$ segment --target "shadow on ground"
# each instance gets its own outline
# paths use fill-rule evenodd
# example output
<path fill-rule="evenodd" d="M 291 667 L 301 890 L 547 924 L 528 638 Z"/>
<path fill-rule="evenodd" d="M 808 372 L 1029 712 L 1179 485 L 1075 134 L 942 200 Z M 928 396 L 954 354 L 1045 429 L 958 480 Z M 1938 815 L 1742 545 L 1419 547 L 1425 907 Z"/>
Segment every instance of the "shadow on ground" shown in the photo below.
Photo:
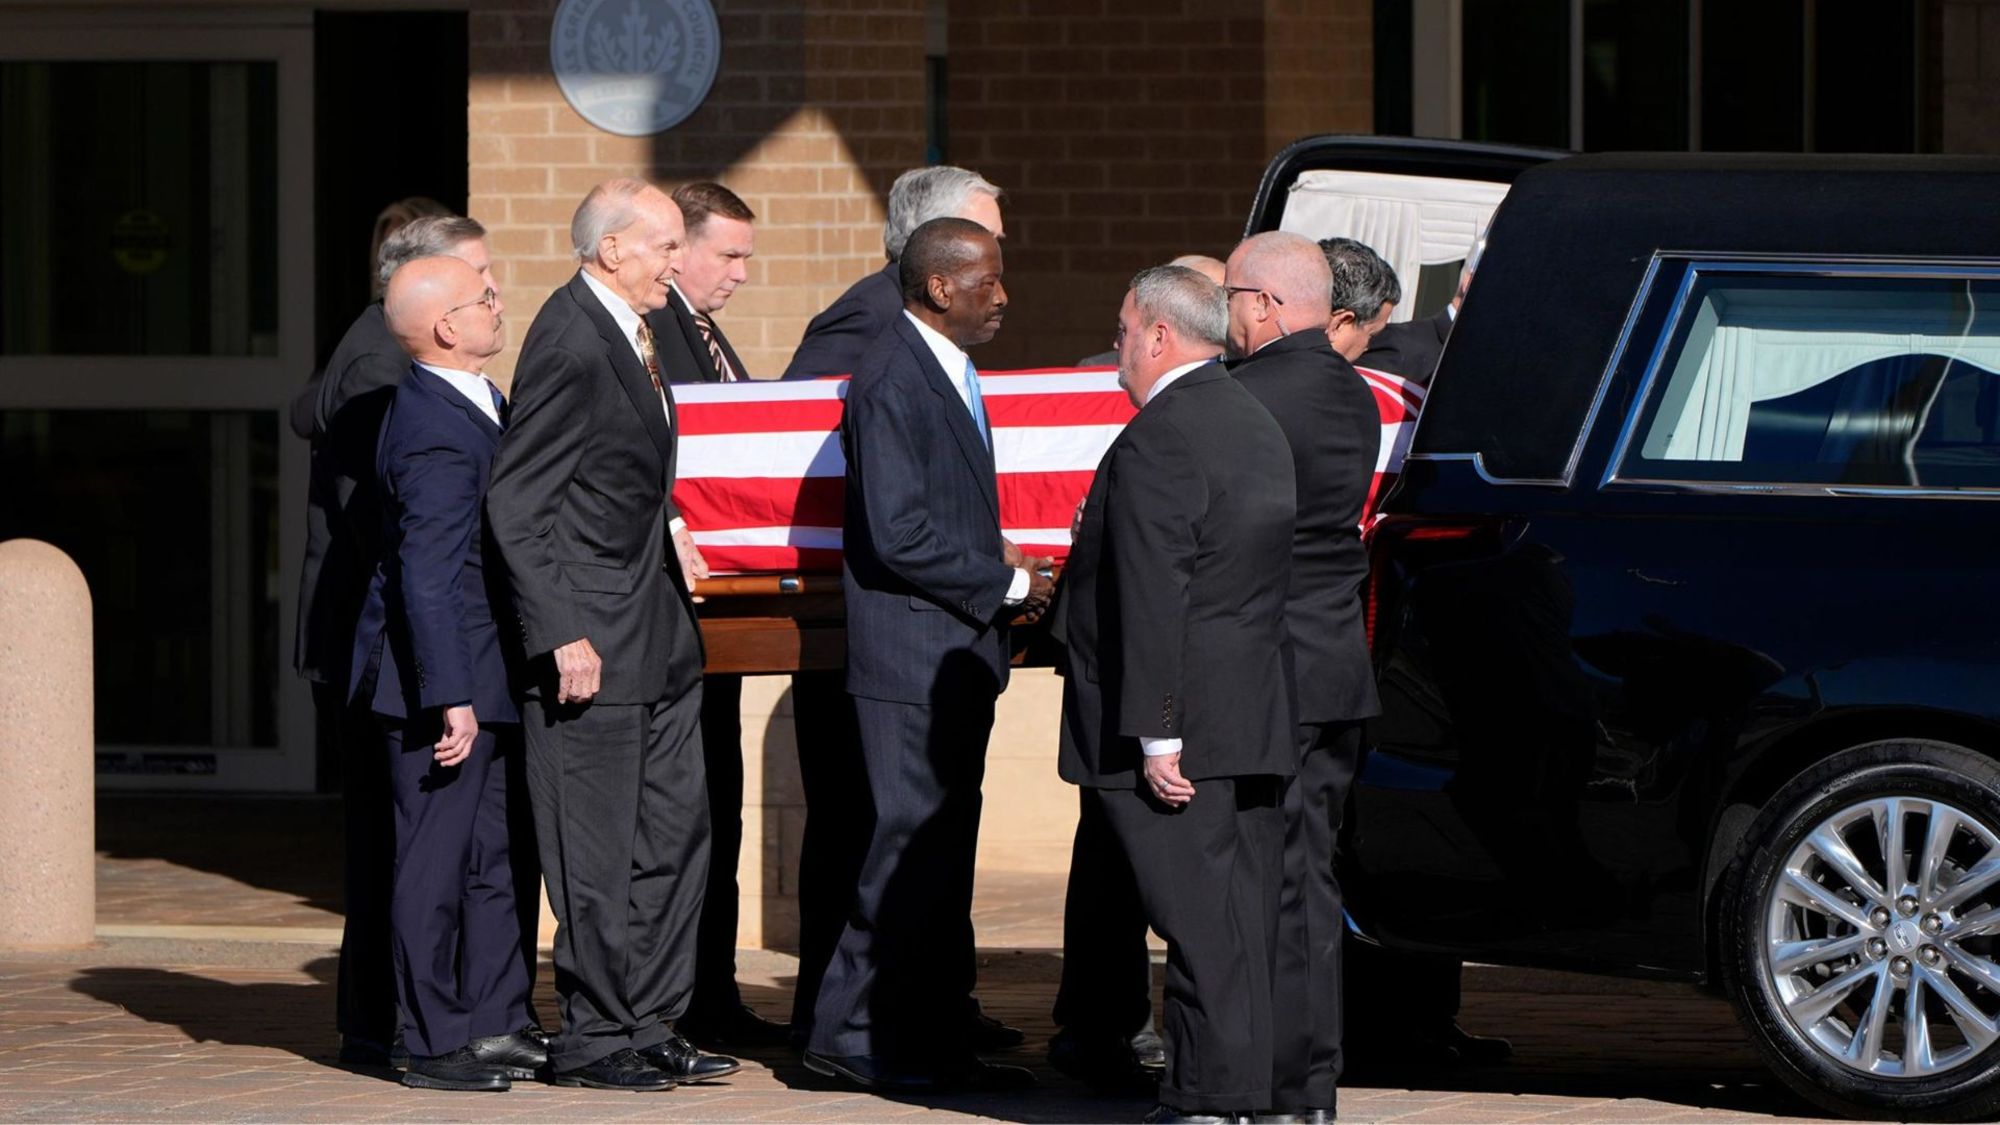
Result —
<path fill-rule="evenodd" d="M 283 892 L 314 908 L 337 912 L 342 909 L 341 869 L 344 834 L 338 797 L 252 797 L 228 795 L 100 793 L 96 797 L 96 850 L 113 859 L 159 859 L 175 865 L 221 875 L 251 886 Z"/>

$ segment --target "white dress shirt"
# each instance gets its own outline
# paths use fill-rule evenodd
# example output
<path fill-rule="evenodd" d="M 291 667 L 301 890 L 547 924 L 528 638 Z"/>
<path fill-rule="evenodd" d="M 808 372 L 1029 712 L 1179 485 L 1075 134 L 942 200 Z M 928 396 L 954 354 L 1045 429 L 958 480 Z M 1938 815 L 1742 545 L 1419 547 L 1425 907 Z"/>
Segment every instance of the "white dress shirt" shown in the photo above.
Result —
<path fill-rule="evenodd" d="M 1148 391 L 1146 402 L 1150 404 L 1166 387 L 1188 373 L 1215 361 L 1206 359 L 1185 364 L 1171 369 L 1159 377 Z M 1159 738 L 1141 737 L 1139 741 L 1144 755 L 1149 757 L 1179 754 L 1183 747 L 1183 740 L 1179 738 Z"/>
<path fill-rule="evenodd" d="M 928 346 L 970 415 L 972 411 L 970 387 L 966 384 L 966 369 L 971 362 L 969 356 L 953 342 L 905 309 L 904 314 Z M 1026 569 L 1017 568 L 1003 601 L 1007 605 L 1017 605 L 1024 600 L 1030 587 L 1031 575 Z M 976 426 L 978 417 L 972 416 Z"/>
<path fill-rule="evenodd" d="M 494 399 L 498 388 L 481 373 L 445 368 L 417 361 L 417 366 L 438 376 L 449 384 L 498 426 L 502 424 Z"/>

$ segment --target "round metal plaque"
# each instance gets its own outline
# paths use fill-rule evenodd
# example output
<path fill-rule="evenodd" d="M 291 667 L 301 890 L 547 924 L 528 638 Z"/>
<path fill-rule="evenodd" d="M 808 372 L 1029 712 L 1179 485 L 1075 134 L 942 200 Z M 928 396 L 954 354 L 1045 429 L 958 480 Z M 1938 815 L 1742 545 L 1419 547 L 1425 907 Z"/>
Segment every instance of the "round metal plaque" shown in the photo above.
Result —
<path fill-rule="evenodd" d="M 551 40 L 551 63 L 561 91 L 577 113 L 602 130 L 625 136 L 645 136 L 669 129 L 692 114 L 704 100 L 716 76 L 720 55 L 720 30 L 710 0 L 561 0 L 556 12 Z"/>

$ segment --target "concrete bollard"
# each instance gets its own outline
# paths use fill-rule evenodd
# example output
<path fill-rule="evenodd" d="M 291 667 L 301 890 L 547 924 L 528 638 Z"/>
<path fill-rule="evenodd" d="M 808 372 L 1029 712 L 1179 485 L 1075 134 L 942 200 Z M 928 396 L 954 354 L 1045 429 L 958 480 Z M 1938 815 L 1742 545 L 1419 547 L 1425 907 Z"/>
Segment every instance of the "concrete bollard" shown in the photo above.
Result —
<path fill-rule="evenodd" d="M 73 561 L 59 549 L 34 539 L 0 541 L 0 949 L 75 947 L 93 943 L 95 920 L 94 822 L 94 683 L 91 598 L 87 582 Z"/>

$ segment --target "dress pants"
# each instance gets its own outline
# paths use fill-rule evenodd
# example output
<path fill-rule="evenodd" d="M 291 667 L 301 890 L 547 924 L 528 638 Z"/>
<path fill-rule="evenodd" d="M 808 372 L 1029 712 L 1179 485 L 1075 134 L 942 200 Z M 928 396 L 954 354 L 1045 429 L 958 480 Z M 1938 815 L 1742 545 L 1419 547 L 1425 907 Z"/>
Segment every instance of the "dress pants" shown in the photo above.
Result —
<path fill-rule="evenodd" d="M 1273 1060 L 1272 973 L 1276 905 L 1283 848 L 1282 779 L 1272 776 L 1197 779 L 1195 798 L 1176 811 L 1138 789 L 1091 789 L 1133 868 L 1148 920 L 1167 942 L 1163 1035 L 1167 1054 L 1159 1101 L 1183 1113 L 1224 1114 L 1256 1112 L 1270 1107 Z"/>
<path fill-rule="evenodd" d="M 701 688 L 697 686 L 678 699 L 638 705 L 548 705 L 536 698 L 524 701 L 523 716 L 531 794 L 544 876 L 556 921 L 555 966 L 561 1029 L 551 1045 L 551 1066 L 559 1072 L 585 1066 L 622 1049 L 654 1046 L 672 1035 L 671 1023 L 683 1015 L 693 988 L 695 941 L 709 864 L 708 807 L 700 738 Z"/>
<path fill-rule="evenodd" d="M 510 726 L 481 728 L 466 761 L 455 767 L 438 766 L 432 754 L 440 732 L 435 719 L 408 724 L 384 720 L 383 735 L 389 767 L 394 815 L 395 865 L 390 911 L 397 999 L 409 1051 L 416 1057 L 444 1055 L 467 1045 L 470 1039 L 512 1032 L 526 1025 L 529 982 L 521 964 L 519 924 L 509 851 L 507 772 L 503 756 L 520 753 L 518 731 Z"/>
<path fill-rule="evenodd" d="M 1336 842 L 1360 752 L 1362 726 L 1358 721 L 1300 726 L 1300 770 L 1286 787 L 1283 806 L 1285 824 L 1283 870 L 1279 903 L 1273 1006 L 1275 1063 L 1271 1107 L 1281 1112 L 1333 1107 L 1342 1066 L 1342 950 L 1345 933 L 1341 894 L 1334 868 Z"/>
<path fill-rule="evenodd" d="M 1128 1040 L 1152 1023 L 1152 966 L 1147 941 L 1147 920 L 1132 868 L 1100 804 L 1089 790 L 1079 790 L 1080 806 L 1068 878 L 1063 923 L 1063 960 L 1061 981 L 1053 1012 L 1054 1023 L 1082 1038 Z"/>
<path fill-rule="evenodd" d="M 345 684 L 312 683 L 319 738 L 338 756 L 342 778 L 344 919 L 336 986 L 336 1028 L 343 1037 L 389 1049 L 398 1031 L 397 992 L 392 966 L 389 909 L 395 854 L 388 761 L 383 754 L 378 723 L 367 709 L 349 703 Z"/>
<path fill-rule="evenodd" d="M 955 1063 L 972 1055 L 967 1018 L 975 970 L 970 912 L 985 757 L 996 697 L 990 690 L 964 692 L 957 700 L 935 706 L 854 697 L 860 740 L 875 813 L 874 829 L 850 915 L 821 985 L 810 1042 L 813 1052 L 833 1056 L 870 1055 L 912 1068 Z"/>
<path fill-rule="evenodd" d="M 744 768 L 740 711 L 743 679 L 741 675 L 704 675 L 700 721 L 710 828 L 710 858 L 696 940 L 694 989 L 686 1011 L 689 1018 L 724 1019 L 742 1004 L 736 978 L 736 939 L 739 921 L 739 888 L 737 880 L 743 829 Z"/>
<path fill-rule="evenodd" d="M 791 683 L 801 778 L 807 809 L 799 865 L 799 962 L 791 1020 L 794 1036 L 809 1036 L 822 980 L 847 923 L 873 832 L 874 812 L 852 698 L 845 691 L 843 670 L 796 672 Z"/>

